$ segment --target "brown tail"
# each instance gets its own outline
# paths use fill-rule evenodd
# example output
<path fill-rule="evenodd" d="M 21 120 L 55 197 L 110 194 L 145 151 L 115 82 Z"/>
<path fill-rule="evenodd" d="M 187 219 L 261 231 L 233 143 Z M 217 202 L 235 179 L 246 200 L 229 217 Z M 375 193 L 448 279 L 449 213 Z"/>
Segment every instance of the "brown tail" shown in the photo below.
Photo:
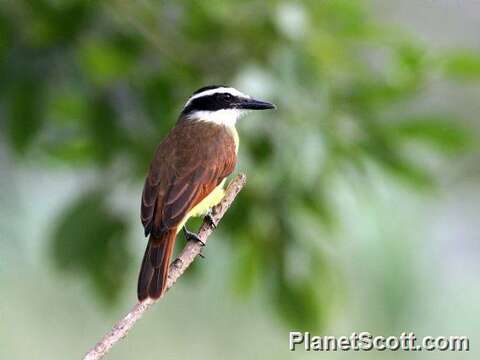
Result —
<path fill-rule="evenodd" d="M 148 298 L 156 299 L 161 296 L 165 289 L 169 266 L 172 255 L 176 237 L 176 229 L 172 229 L 162 235 L 156 239 L 151 235 L 146 249 L 142 263 L 138 281 L 137 295 L 140 302 Z"/>

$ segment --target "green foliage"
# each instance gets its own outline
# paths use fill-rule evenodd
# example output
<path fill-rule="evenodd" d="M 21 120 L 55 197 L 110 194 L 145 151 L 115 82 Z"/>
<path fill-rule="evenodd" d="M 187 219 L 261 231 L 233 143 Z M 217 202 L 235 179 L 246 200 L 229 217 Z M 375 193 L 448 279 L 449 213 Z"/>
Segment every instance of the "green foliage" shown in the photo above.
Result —
<path fill-rule="evenodd" d="M 40 130 L 42 122 L 42 112 L 43 102 L 42 85 L 37 79 L 26 77 L 10 88 L 7 113 L 7 126 L 8 138 L 17 152 L 24 152 L 35 138 Z"/>
<path fill-rule="evenodd" d="M 119 292 L 125 284 L 125 279 L 129 269 L 131 255 L 128 250 L 126 235 L 126 222 L 121 218 L 111 213 L 106 203 L 104 193 L 100 190 L 84 194 L 61 215 L 52 240 L 52 256 L 55 263 L 60 270 L 81 275 L 88 280 L 104 302 L 108 305 L 114 302 L 118 299 Z"/>
<path fill-rule="evenodd" d="M 480 56 L 477 52 L 462 50 L 464 51 L 453 51 L 440 58 L 441 68 L 446 75 L 453 78 L 453 79 L 465 81 L 478 81 L 480 78 Z"/>
<path fill-rule="evenodd" d="M 450 154 L 454 154 L 464 150 L 471 144 L 471 136 L 463 129 L 455 124 L 452 119 L 442 116 L 436 116 L 433 115 L 425 117 L 418 117 L 406 119 L 399 123 L 391 126 L 389 130 L 392 141 L 405 142 L 415 141 L 424 143 L 429 145 L 440 151 Z"/>
<path fill-rule="evenodd" d="M 480 54 L 453 51 L 448 54 L 434 54 L 401 32 L 372 21 L 361 2 L 348 0 L 288 2 L 264 1 L 94 2 L 88 0 L 3 2 L 0 6 L 0 87 L 3 136 L 17 153 L 75 167 L 81 165 L 108 177 L 110 185 L 143 179 L 156 145 L 172 125 L 187 96 L 198 87 L 213 83 L 241 83 L 256 89 L 278 105 L 278 111 L 241 122 L 241 166 L 249 175 L 249 182 L 224 221 L 231 238 L 232 253 L 237 254 L 231 277 L 239 293 L 249 293 L 257 283 L 266 291 L 279 314 L 290 323 L 312 329 L 326 324 L 334 298 L 335 266 L 327 261 L 320 245 L 328 240 L 304 230 L 332 230 L 338 224 L 330 184 L 338 179 L 352 181 L 363 176 L 370 165 L 414 188 L 432 187 L 434 175 L 422 165 L 422 159 L 407 156 L 411 143 L 420 143 L 435 152 L 453 154 L 466 149 L 469 139 L 452 110 L 448 117 L 415 112 L 416 99 L 422 98 L 432 76 L 464 80 L 479 79 Z M 130 258 L 125 237 L 126 225 L 105 203 L 105 197 L 97 192 L 87 194 L 62 213 L 51 253 L 60 270 L 83 275 L 105 301 L 115 301 L 130 264 Z M 302 275 L 292 275 L 291 253 L 301 258 Z"/>

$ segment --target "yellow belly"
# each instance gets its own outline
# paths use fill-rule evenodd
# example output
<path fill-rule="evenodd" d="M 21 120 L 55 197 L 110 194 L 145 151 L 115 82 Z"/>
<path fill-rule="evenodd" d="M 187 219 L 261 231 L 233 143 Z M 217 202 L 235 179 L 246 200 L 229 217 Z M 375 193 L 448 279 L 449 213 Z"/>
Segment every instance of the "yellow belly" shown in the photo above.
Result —
<path fill-rule="evenodd" d="M 214 190 L 193 208 L 189 211 L 177 228 L 177 233 L 179 232 L 188 220 L 189 218 L 194 217 L 198 217 L 206 215 L 211 208 L 220 203 L 223 198 L 225 194 L 224 185 L 226 179 L 224 179 Z"/>
<path fill-rule="evenodd" d="M 192 209 L 187 214 L 179 225 L 177 229 L 177 233 L 181 230 L 190 217 L 196 217 L 205 216 L 211 208 L 218 204 L 223 198 L 225 194 L 224 186 L 226 179 L 224 179 L 213 191 Z M 238 153 L 239 142 L 239 138 L 238 133 L 235 126 L 227 126 L 228 130 L 230 131 L 235 143 L 236 153 Z"/>

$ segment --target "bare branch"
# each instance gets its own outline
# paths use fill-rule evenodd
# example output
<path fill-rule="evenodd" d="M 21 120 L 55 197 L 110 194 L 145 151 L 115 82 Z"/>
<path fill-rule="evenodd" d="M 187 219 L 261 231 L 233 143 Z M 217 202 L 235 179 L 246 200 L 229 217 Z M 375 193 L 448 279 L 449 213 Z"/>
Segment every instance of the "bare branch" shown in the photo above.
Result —
<path fill-rule="evenodd" d="M 150 307 L 162 298 L 165 294 L 159 299 L 155 300 L 148 299 L 142 302 L 137 302 L 131 310 L 122 319 L 118 321 L 108 333 L 84 356 L 83 360 L 97 360 L 103 358 L 113 345 L 126 336 L 128 332 Z M 171 288 L 179 278 L 201 252 L 202 246 L 198 241 L 190 240 L 186 245 L 179 256 L 174 260 L 170 266 L 167 284 L 167 290 Z M 224 197 L 220 203 L 212 209 L 212 220 L 217 225 L 224 215 L 246 183 L 246 175 L 240 174 L 229 184 Z M 198 233 L 199 238 L 206 244 L 209 236 L 213 233 L 214 229 L 205 219 Z"/>

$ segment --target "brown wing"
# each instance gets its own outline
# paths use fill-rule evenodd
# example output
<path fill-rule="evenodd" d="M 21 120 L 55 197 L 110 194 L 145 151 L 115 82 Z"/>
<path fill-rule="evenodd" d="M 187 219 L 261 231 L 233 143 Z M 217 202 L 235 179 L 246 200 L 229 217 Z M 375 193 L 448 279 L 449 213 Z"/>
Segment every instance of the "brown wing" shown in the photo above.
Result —
<path fill-rule="evenodd" d="M 233 171 L 236 163 L 235 143 L 228 129 L 222 126 L 196 121 L 180 120 L 167 137 L 159 146 L 150 167 L 150 171 L 145 183 L 142 197 L 141 218 L 145 231 L 146 236 L 151 233 L 155 236 L 177 226 L 191 209 L 203 199 L 227 176 Z"/>

